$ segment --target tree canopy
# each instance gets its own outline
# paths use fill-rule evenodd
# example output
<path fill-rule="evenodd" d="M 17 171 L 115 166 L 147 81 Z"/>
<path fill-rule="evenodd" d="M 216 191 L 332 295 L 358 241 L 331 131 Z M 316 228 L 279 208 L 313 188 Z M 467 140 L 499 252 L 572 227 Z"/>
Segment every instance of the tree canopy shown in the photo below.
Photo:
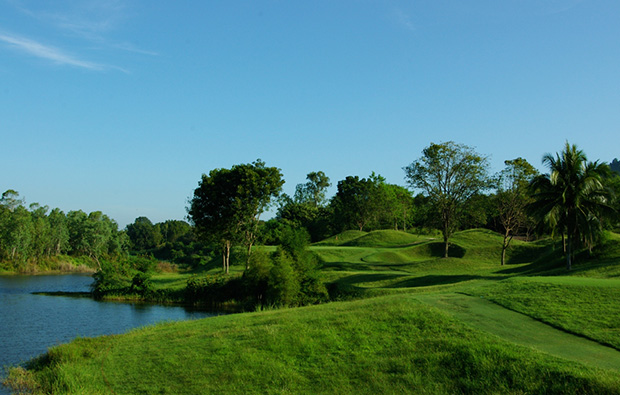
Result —
<path fill-rule="evenodd" d="M 432 143 L 423 150 L 423 156 L 404 168 L 406 179 L 410 187 L 420 190 L 431 199 L 439 215 L 440 221 L 440 228 L 444 239 L 445 249 L 445 257 L 448 257 L 449 239 L 458 226 L 461 212 L 466 202 L 475 195 L 489 186 L 488 169 L 488 159 L 475 152 L 473 148 L 450 141 L 439 144 Z"/>
<path fill-rule="evenodd" d="M 264 162 L 259 159 L 252 163 L 235 165 L 230 169 L 214 169 L 208 175 L 203 174 L 198 186 L 195 190 L 188 209 L 188 217 L 203 237 L 219 242 L 223 248 L 223 269 L 227 274 L 230 263 L 230 248 L 235 243 L 241 242 L 247 246 L 247 266 L 252 246 L 256 239 L 260 216 L 280 193 L 284 181 L 280 169 L 273 167 L 266 167 Z"/>
<path fill-rule="evenodd" d="M 533 192 L 533 202 L 528 206 L 532 213 L 543 223 L 551 227 L 554 231 L 566 236 L 566 269 L 571 270 L 575 244 L 580 243 L 588 245 L 592 245 L 600 233 L 603 219 L 615 215 L 615 211 L 611 206 L 611 196 L 610 191 L 606 186 L 606 181 L 609 176 L 609 166 L 603 163 L 595 162 L 589 162 L 584 152 L 573 145 L 566 142 L 564 150 L 556 155 L 547 154 L 543 156 L 543 164 L 547 166 L 550 172 L 534 178 L 531 185 Z"/>
<path fill-rule="evenodd" d="M 515 233 L 522 227 L 528 223 L 528 216 L 526 210 L 526 206 L 530 200 L 528 189 L 529 183 L 538 173 L 534 167 L 523 158 L 518 158 L 511 160 L 507 160 L 504 162 L 506 166 L 498 175 L 498 180 L 496 199 L 498 214 L 498 220 L 503 230 L 503 239 L 501 259 L 501 265 L 505 265 L 505 258 L 506 252 Z"/>

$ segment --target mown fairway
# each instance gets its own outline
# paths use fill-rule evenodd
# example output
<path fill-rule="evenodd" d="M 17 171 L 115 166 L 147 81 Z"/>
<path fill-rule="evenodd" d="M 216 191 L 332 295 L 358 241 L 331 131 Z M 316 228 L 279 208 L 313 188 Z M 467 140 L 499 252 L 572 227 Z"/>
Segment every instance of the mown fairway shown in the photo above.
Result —
<path fill-rule="evenodd" d="M 458 233 L 453 240 L 452 258 L 439 258 L 443 248 L 427 235 L 411 235 L 390 231 L 350 234 L 328 240 L 311 248 L 322 259 L 325 278 L 342 301 L 316 306 L 223 316 L 194 322 L 167 324 L 133 331 L 125 335 L 79 340 L 54 348 L 32 366 L 32 371 L 12 370 L 14 382 L 37 383 L 43 392 L 58 394 L 218 393 L 620 393 L 620 298 L 618 236 L 611 236 L 590 260 L 580 255 L 573 273 L 564 272 L 561 255 L 547 242 L 528 243 L 516 242 L 505 267 L 499 265 L 501 238 L 491 232 L 474 230 Z M 181 284 L 172 277 L 162 278 L 160 283 Z"/>

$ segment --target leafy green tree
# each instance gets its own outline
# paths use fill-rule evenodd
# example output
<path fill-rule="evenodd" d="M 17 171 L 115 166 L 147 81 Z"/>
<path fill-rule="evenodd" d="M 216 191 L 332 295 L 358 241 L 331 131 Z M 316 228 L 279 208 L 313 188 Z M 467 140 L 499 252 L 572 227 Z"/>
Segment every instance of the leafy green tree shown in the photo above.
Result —
<path fill-rule="evenodd" d="M 9 189 L 3 193 L 0 199 L 0 259 L 4 259 L 10 261 L 14 264 L 24 264 L 30 255 L 32 234 L 32 225 L 30 215 L 24 207 L 24 200 L 19 198 L 19 194 L 16 190 Z"/>
<path fill-rule="evenodd" d="M 5 241 L 8 252 L 8 258 L 19 267 L 25 265 L 32 255 L 33 239 L 34 232 L 31 215 L 25 207 L 20 205 L 13 208 L 6 228 L 6 237 Z"/>
<path fill-rule="evenodd" d="M 74 255 L 86 255 L 87 248 L 85 239 L 84 238 L 86 223 L 88 216 L 83 210 L 72 210 L 67 213 L 67 226 L 69 238 L 69 252 Z"/>
<path fill-rule="evenodd" d="M 295 203 L 308 203 L 315 207 L 324 206 L 327 201 L 326 198 L 326 191 L 331 185 L 329 177 L 326 176 L 324 172 L 320 171 L 308 173 L 306 177 L 308 181 L 304 184 L 297 184 L 294 199 Z"/>
<path fill-rule="evenodd" d="M 609 175 L 609 166 L 603 163 L 587 161 L 585 153 L 567 142 L 562 153 L 556 153 L 555 157 L 550 154 L 543 155 L 543 164 L 547 166 L 550 172 L 539 176 L 533 179 L 531 186 L 534 192 L 533 201 L 528 207 L 538 220 L 550 226 L 554 231 L 566 236 L 566 269 L 571 271 L 575 244 L 582 243 L 591 246 L 599 235 L 602 228 L 602 221 L 607 217 L 615 216 L 616 212 L 611 205 L 611 194 L 606 185 Z"/>
<path fill-rule="evenodd" d="M 142 251 L 155 248 L 161 241 L 162 237 L 159 231 L 147 217 L 139 217 L 135 219 L 134 223 L 127 225 L 126 232 L 130 240 L 134 250 L 138 251 Z"/>
<path fill-rule="evenodd" d="M 435 222 L 434 220 L 436 216 L 434 210 L 432 203 L 429 197 L 421 193 L 417 193 L 413 198 L 413 205 L 409 223 L 410 227 L 415 227 L 419 230 L 426 228 L 432 228 Z"/>
<path fill-rule="evenodd" d="M 330 223 L 332 215 L 330 207 L 316 206 L 312 203 L 308 202 L 297 202 L 289 198 L 281 199 L 281 204 L 277 212 L 275 220 L 280 224 L 278 226 L 272 223 L 267 227 L 274 235 L 281 227 L 304 228 L 310 235 L 312 241 L 319 241 L 329 236 L 330 228 Z M 275 244 L 279 244 L 280 239 L 278 237 Z"/>
<path fill-rule="evenodd" d="M 612 197 L 612 206 L 616 212 L 620 213 L 620 173 L 613 172 L 608 184 L 611 191 Z M 611 218 L 609 219 L 611 223 L 609 227 L 615 227 L 616 231 L 619 231 L 618 227 L 620 226 L 619 218 L 617 217 L 615 218 Z"/>
<path fill-rule="evenodd" d="M 266 167 L 264 162 L 259 159 L 251 164 L 246 164 L 236 165 L 232 167 L 233 174 L 236 178 L 237 190 L 233 202 L 235 215 L 237 222 L 237 229 L 242 235 L 241 239 L 247 250 L 246 261 L 246 269 L 249 268 L 249 259 L 252 247 L 256 240 L 258 235 L 258 227 L 261 214 L 268 209 L 281 192 L 284 182 L 282 175 L 281 170 L 275 167 Z"/>
<path fill-rule="evenodd" d="M 50 229 L 50 242 L 52 250 L 52 255 L 58 255 L 66 251 L 68 247 L 69 237 L 69 232 L 67 226 L 67 220 L 65 214 L 58 208 L 53 208 L 49 214 L 48 218 Z"/>
<path fill-rule="evenodd" d="M 400 185 L 382 183 L 380 187 L 385 197 L 385 202 L 384 206 L 386 210 L 385 215 L 385 220 L 392 224 L 394 229 L 397 230 L 401 227 L 403 231 L 406 231 L 411 218 L 411 214 L 413 209 L 413 198 L 410 191 Z"/>
<path fill-rule="evenodd" d="M 355 228 L 359 230 L 372 229 L 398 228 L 398 222 L 402 223 L 403 229 L 405 229 L 413 202 L 410 192 L 405 188 L 385 182 L 385 178 L 373 172 L 368 178 L 360 178 L 356 176 L 349 176 L 338 182 L 337 191 L 331 202 L 333 213 L 334 228 L 340 231 Z"/>
<path fill-rule="evenodd" d="M 84 230 L 84 236 L 86 251 L 85 251 L 100 267 L 100 258 L 110 254 L 110 248 L 117 231 L 117 225 L 100 211 L 95 211 L 88 215 Z"/>
<path fill-rule="evenodd" d="M 48 206 L 41 206 L 37 203 L 32 203 L 30 207 L 32 227 L 32 251 L 34 256 L 37 260 L 42 258 L 44 256 L 50 256 L 52 251 L 51 232 L 50 224 L 47 216 Z"/>
<path fill-rule="evenodd" d="M 458 229 L 485 228 L 492 228 L 494 217 L 496 214 L 496 206 L 494 198 L 496 196 L 483 193 L 476 193 L 467 201 L 467 209 L 462 211 L 459 217 Z"/>
<path fill-rule="evenodd" d="M 611 170 L 619 175 L 620 175 L 620 162 L 616 157 L 610 164 L 610 168 Z"/>
<path fill-rule="evenodd" d="M 219 243 L 222 248 L 223 270 L 227 275 L 229 271 L 231 246 L 236 236 L 236 220 L 233 202 L 236 191 L 236 184 L 230 169 L 215 169 L 210 171 L 209 175 L 203 174 L 201 179 L 188 208 L 188 219 L 192 221 L 200 235 L 206 240 Z"/>
<path fill-rule="evenodd" d="M 0 199 L 0 206 L 5 207 L 8 211 L 13 212 L 17 207 L 25 205 L 24 199 L 19 199 L 19 194 L 16 190 L 9 189 L 3 193 Z"/>
<path fill-rule="evenodd" d="M 89 215 L 80 210 L 75 211 L 69 211 L 67 215 L 67 225 L 69 236 L 69 240 L 70 250 L 73 255 L 84 255 L 90 257 L 101 269 L 101 258 L 105 257 L 118 256 L 124 253 L 125 249 L 125 244 L 123 241 L 124 233 L 118 231 L 118 224 L 100 211 L 91 212 Z"/>
<path fill-rule="evenodd" d="M 334 212 L 335 227 L 341 231 L 346 229 L 355 228 L 361 231 L 370 224 L 374 216 L 373 207 L 371 198 L 374 185 L 372 180 L 363 178 L 361 179 L 357 176 L 348 176 L 343 180 L 339 181 L 337 185 L 337 193 L 332 199 L 332 204 Z"/>
<path fill-rule="evenodd" d="M 506 166 L 499 174 L 497 188 L 496 201 L 499 223 L 503 230 L 503 238 L 501 258 L 501 265 L 505 265 L 505 255 L 516 232 L 528 222 L 528 217 L 526 207 L 530 200 L 528 186 L 531 181 L 538 173 L 536 169 L 523 158 L 518 158 L 511 160 L 507 160 L 504 162 Z"/>
<path fill-rule="evenodd" d="M 163 242 L 170 243 L 175 243 L 181 238 L 188 235 L 193 233 L 192 227 L 188 223 L 184 221 L 176 220 L 168 220 L 164 222 L 156 224 L 157 231 L 161 236 Z"/>
<path fill-rule="evenodd" d="M 449 239 L 458 227 L 460 215 L 469 200 L 475 195 L 489 186 L 488 169 L 488 159 L 475 152 L 471 147 L 451 141 L 439 144 L 433 143 L 423 150 L 423 155 L 404 169 L 409 186 L 420 190 L 430 198 L 440 218 L 440 228 L 443 236 L 445 247 L 444 257 L 448 257 Z"/>
<path fill-rule="evenodd" d="M 256 239 L 260 216 L 269 206 L 274 198 L 278 196 L 284 183 L 280 169 L 273 167 L 266 167 L 264 162 L 258 160 L 250 164 L 235 165 L 230 169 L 214 169 L 208 175 L 203 174 L 198 186 L 195 190 L 188 209 L 188 217 L 194 224 L 199 233 L 209 240 L 217 241 L 223 247 L 223 269 L 225 273 L 229 273 L 230 257 L 230 251 L 233 243 L 243 242 L 247 248 L 246 268 L 248 268 L 251 249 Z"/>

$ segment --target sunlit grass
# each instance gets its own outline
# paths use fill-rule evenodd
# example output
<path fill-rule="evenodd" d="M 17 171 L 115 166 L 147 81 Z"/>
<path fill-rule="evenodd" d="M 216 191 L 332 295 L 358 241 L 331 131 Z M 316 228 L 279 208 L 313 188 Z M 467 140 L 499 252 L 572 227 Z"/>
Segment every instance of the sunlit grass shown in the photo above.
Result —
<path fill-rule="evenodd" d="M 526 278 L 513 278 L 471 291 L 476 295 L 480 295 L 513 310 L 518 311 L 562 329 L 612 346 L 620 350 L 620 281 L 612 279 L 600 279 L 577 277 L 530 277 Z"/>
<path fill-rule="evenodd" d="M 601 370 L 568 361 L 588 361 L 589 356 L 573 345 L 569 334 L 566 342 L 549 348 L 567 359 L 556 359 L 531 348 L 557 334 L 551 326 L 544 331 L 548 337 L 534 341 L 537 326 L 526 324 L 531 317 L 565 331 L 620 348 L 620 239 L 612 233 L 590 256 L 586 251 L 579 255 L 572 272 L 565 271 L 557 240 L 526 242 L 514 240 L 505 266 L 500 266 L 501 236 L 484 229 L 456 233 L 451 241 L 450 258 L 443 258 L 443 243 L 424 236 L 392 231 L 366 233 L 351 231 L 310 247 L 320 260 L 323 279 L 336 294 L 365 299 L 308 307 L 232 315 L 191 322 L 164 324 L 136 330 L 124 335 L 80 340 L 54 348 L 28 371 L 12 370 L 12 380 L 43 386 L 43 393 L 65 394 L 214 393 L 573 393 L 620 393 L 620 377 L 617 369 Z M 181 291 L 191 276 L 220 273 L 221 268 L 215 264 L 194 272 L 160 273 L 151 278 L 156 289 Z M 518 335 L 505 329 L 509 322 L 525 329 Z M 498 305 L 526 314 L 519 318 Z M 242 263 L 230 267 L 235 274 L 243 270 Z M 464 294 L 478 296 L 468 300 Z"/>
<path fill-rule="evenodd" d="M 55 394 L 84 394 L 107 393 L 126 394 L 153 393 L 186 394 L 219 393 L 305 393 L 372 394 L 387 393 L 615 393 L 620 386 L 620 376 L 613 372 L 586 368 L 489 337 L 444 314 L 409 297 L 392 296 L 303 308 L 234 315 L 180 323 L 164 324 L 132 331 L 124 335 L 79 340 L 55 348 L 29 372 L 45 390 Z"/>

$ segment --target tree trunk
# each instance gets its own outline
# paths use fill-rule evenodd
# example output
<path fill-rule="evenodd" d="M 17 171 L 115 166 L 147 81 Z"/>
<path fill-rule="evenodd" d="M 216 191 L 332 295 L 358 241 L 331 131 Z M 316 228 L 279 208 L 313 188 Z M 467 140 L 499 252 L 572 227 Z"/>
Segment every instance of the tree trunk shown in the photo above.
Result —
<path fill-rule="evenodd" d="M 248 248 L 246 260 L 246 270 L 250 269 L 249 268 L 250 256 L 251 255 L 252 243 L 249 243 Z"/>
<path fill-rule="evenodd" d="M 225 245 L 222 250 L 222 256 L 223 272 L 226 273 L 226 250 Z"/>
<path fill-rule="evenodd" d="M 227 240 L 224 245 L 223 252 L 223 270 L 225 274 L 229 274 L 229 267 L 230 251 L 231 245 L 230 241 Z"/>
<path fill-rule="evenodd" d="M 445 247 L 444 259 L 449 257 L 449 235 L 448 237 L 449 231 L 449 225 L 444 214 L 444 220 L 443 235 Z"/>
<path fill-rule="evenodd" d="M 567 249 L 567 247 L 566 238 L 563 232 L 562 235 L 562 239 L 563 251 L 566 255 Z"/>
<path fill-rule="evenodd" d="M 226 272 L 227 276 L 229 274 L 230 260 L 230 256 L 231 244 L 229 240 L 227 243 L 226 262 Z"/>
<path fill-rule="evenodd" d="M 510 229 L 506 229 L 504 236 L 502 248 L 501 263 L 502 266 L 505 265 L 505 257 L 507 248 L 508 248 L 513 237 L 510 233 Z"/>
<path fill-rule="evenodd" d="M 504 266 L 505 264 L 505 255 L 507 247 L 507 234 L 504 235 L 504 236 L 502 248 L 501 259 L 501 266 Z"/>

